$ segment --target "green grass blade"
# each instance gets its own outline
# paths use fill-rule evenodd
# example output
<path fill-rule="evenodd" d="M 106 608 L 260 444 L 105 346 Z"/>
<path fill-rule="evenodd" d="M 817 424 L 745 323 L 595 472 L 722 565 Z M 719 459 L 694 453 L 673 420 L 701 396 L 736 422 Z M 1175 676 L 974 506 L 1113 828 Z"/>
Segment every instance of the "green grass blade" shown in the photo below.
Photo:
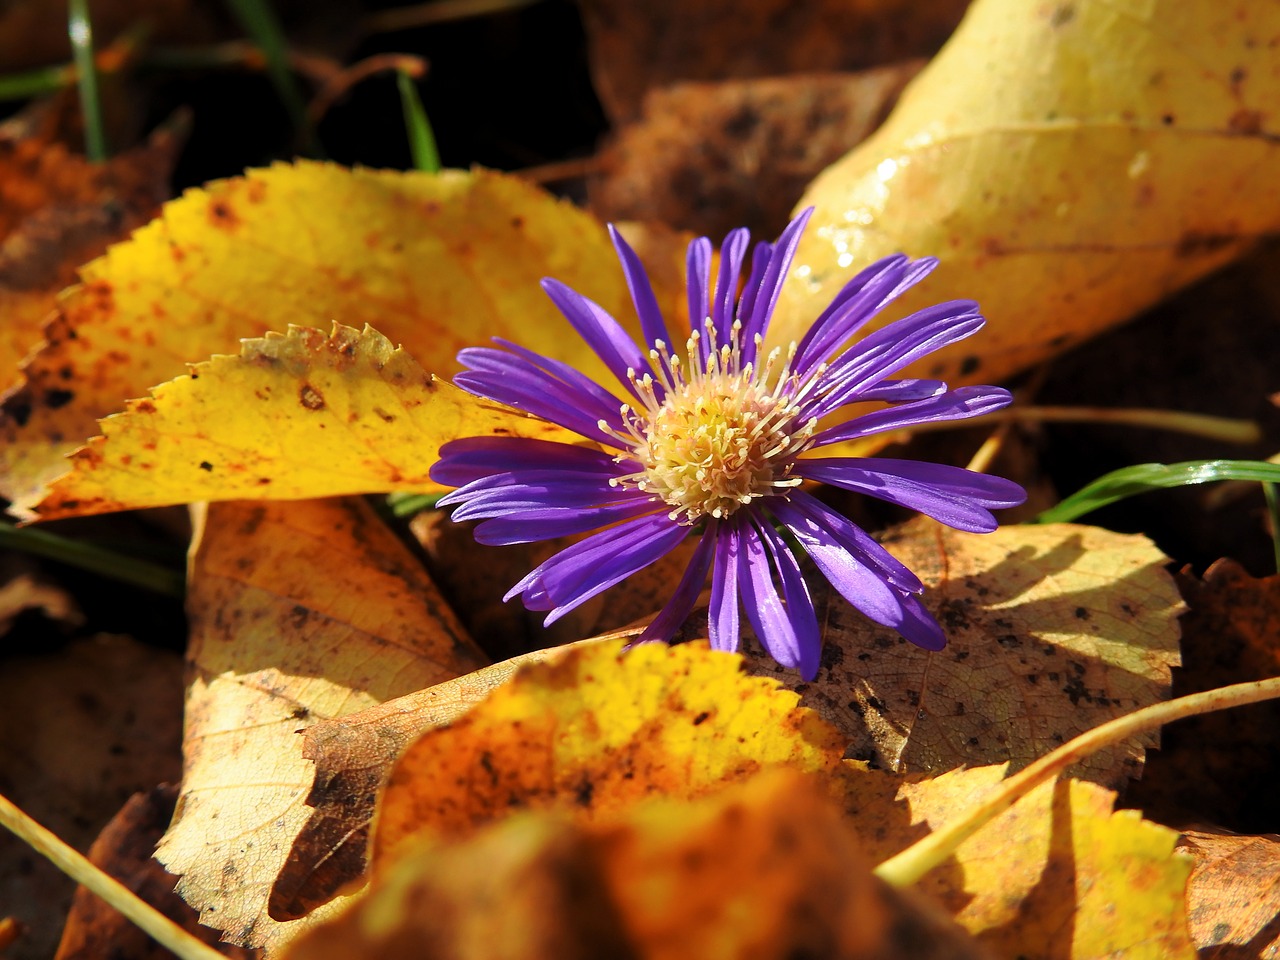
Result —
<path fill-rule="evenodd" d="M 0 100 L 23 100 L 55 92 L 69 85 L 74 72 L 65 66 L 54 66 L 6 76 L 0 76 Z"/>
<path fill-rule="evenodd" d="M 1039 515 L 1036 522 L 1046 523 L 1070 521 L 1122 499 L 1154 490 L 1225 480 L 1239 480 L 1272 483 L 1280 482 L 1280 465 L 1262 461 L 1220 460 L 1202 460 L 1171 464 L 1144 464 L 1123 468 L 1104 475 Z"/>
<path fill-rule="evenodd" d="M 86 155 L 91 162 L 102 163 L 108 158 L 98 86 L 98 76 L 94 56 L 92 28 L 88 13 L 87 0 L 69 0 L 69 12 L 68 29 L 76 69 L 84 128 Z"/>
<path fill-rule="evenodd" d="M 397 80 L 402 106 L 405 125 L 415 169 L 433 173 L 442 169 L 435 138 L 413 78 L 408 71 L 402 69 L 397 72 Z"/>
<path fill-rule="evenodd" d="M 387 495 L 386 502 L 393 515 L 398 518 L 406 518 L 411 517 L 424 510 L 434 508 L 444 493 L 426 494 L 419 494 L 408 492 L 398 492 Z"/>
<path fill-rule="evenodd" d="M 179 599 L 183 598 L 185 591 L 185 574 L 181 571 L 121 554 L 111 550 L 60 536 L 31 527 L 19 528 L 10 523 L 0 522 L 0 548 L 5 548 L 60 562 L 120 582 L 126 583 Z"/>

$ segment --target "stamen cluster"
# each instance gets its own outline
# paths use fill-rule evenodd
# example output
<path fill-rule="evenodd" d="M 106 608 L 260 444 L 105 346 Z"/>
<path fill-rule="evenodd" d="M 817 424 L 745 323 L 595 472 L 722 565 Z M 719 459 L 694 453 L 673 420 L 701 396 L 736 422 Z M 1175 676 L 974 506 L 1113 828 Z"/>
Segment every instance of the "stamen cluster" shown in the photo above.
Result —
<path fill-rule="evenodd" d="M 624 431 L 616 431 L 603 419 L 599 429 L 614 436 L 630 453 L 616 458 L 617 462 L 635 461 L 642 469 L 611 479 L 611 486 L 631 487 L 661 499 L 670 507 L 669 518 L 689 526 L 706 517 L 722 520 L 761 497 L 782 495 L 803 481 L 792 475 L 793 460 L 809 446 L 817 419 L 801 420 L 799 379 L 789 369 L 797 344 L 790 344 L 787 363 L 775 371 L 781 350 L 772 350 L 758 376 L 751 361 L 743 362 L 740 344 L 741 322 L 732 325 L 728 343 L 718 346 L 714 322 L 709 317 L 703 322 L 708 345 L 705 364 L 700 359 L 700 335 L 695 331 L 686 342 L 687 365 L 669 354 L 666 344 L 659 339 L 650 352 L 651 365 L 660 379 L 628 369 L 627 375 L 641 406 L 620 405 Z"/>

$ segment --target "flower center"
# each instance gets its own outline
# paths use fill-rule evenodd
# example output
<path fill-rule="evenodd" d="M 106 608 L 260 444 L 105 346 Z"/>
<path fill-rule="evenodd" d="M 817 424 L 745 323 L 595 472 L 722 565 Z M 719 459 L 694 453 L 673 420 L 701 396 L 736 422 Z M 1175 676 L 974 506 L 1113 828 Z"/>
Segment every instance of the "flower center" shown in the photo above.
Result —
<path fill-rule="evenodd" d="M 795 457 L 807 447 L 817 421 L 799 422 L 797 380 L 789 371 L 794 343 L 781 370 L 774 374 L 780 351 L 773 351 L 758 374 L 752 363 L 742 364 L 736 323 L 727 345 L 716 348 L 715 331 L 708 320 L 705 330 L 711 347 L 705 366 L 699 361 L 699 335 L 692 336 L 687 343 L 688 372 L 660 341 L 650 355 L 664 386 L 663 397 L 658 400 L 651 375 L 631 378 L 645 407 L 639 411 L 624 405 L 622 412 L 628 432 L 613 434 L 632 451 L 622 459 L 638 461 L 641 471 L 614 480 L 615 485 L 631 486 L 662 499 L 671 507 L 671 518 L 690 525 L 705 516 L 722 519 L 761 497 L 781 495 L 802 481 L 789 475 Z"/>

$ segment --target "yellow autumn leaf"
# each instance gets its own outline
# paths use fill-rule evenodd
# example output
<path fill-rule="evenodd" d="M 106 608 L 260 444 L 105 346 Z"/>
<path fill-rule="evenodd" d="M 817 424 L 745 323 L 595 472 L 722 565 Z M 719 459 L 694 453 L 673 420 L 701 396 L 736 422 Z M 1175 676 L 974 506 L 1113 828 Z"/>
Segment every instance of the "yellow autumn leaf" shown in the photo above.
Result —
<path fill-rule="evenodd" d="M 1144 820 L 1133 810 L 1112 811 L 1116 795 L 1094 783 L 1063 779 L 1042 784 L 963 843 L 952 859 L 923 877 L 917 888 L 937 900 L 996 957 L 1074 960 L 1191 960 L 1197 955 L 1188 931 L 1185 894 L 1192 860 L 1175 850 L 1178 832 Z M 952 771 L 932 779 L 899 781 L 879 771 L 846 770 L 847 804 L 872 857 L 881 861 L 907 847 L 924 833 L 956 819 L 1004 779 L 1004 766 Z M 896 790 L 898 802 L 895 809 L 884 802 Z"/>
<path fill-rule="evenodd" d="M 1179 663 L 1179 614 L 1185 609 L 1164 556 L 1146 537 L 1075 524 L 1011 525 L 979 538 L 922 518 L 897 528 L 883 539 L 886 547 L 926 584 L 922 600 L 947 633 L 948 645 L 935 653 L 915 647 L 893 631 L 870 622 L 820 580 L 812 584 L 820 623 L 824 624 L 824 653 L 817 679 L 803 686 L 752 643 L 745 647 L 750 669 L 804 691 L 804 700 L 850 740 L 850 755 L 898 772 L 939 772 L 961 766 L 1011 761 L 1017 769 L 1088 729 L 1168 697 L 1172 667 Z M 1144 750 L 1159 743 L 1154 733 L 1098 752 L 1071 769 L 1077 774 L 1118 789 L 1141 772 Z"/>
<path fill-rule="evenodd" d="M 403 752 L 389 774 L 373 826 L 372 859 L 385 856 L 418 832 L 459 836 L 516 808 L 559 806 L 587 818 L 613 813 L 651 795 L 694 798 L 769 765 L 788 764 L 814 772 L 832 769 L 845 747 L 840 736 L 773 681 L 743 675 L 739 657 L 709 650 L 704 644 L 644 644 L 626 652 L 615 642 L 583 646 L 552 662 L 531 664 L 456 722 L 427 732 Z"/>
<path fill-rule="evenodd" d="M 574 441 L 581 438 L 551 424 L 479 400 L 426 373 L 412 357 L 367 326 L 363 332 L 336 324 L 330 336 L 309 328 L 291 327 L 288 334 L 243 341 L 240 356 L 221 356 L 193 366 L 191 374 L 158 386 L 150 399 L 130 402 L 125 412 L 101 421 L 102 433 L 72 456 L 72 471 L 54 483 L 36 509 L 42 519 L 207 500 L 246 498 L 292 499 L 404 489 L 418 491 L 442 489 L 427 476 L 441 443 L 455 437 L 496 433 Z"/>
<path fill-rule="evenodd" d="M 927 905 L 878 881 L 851 825 L 814 777 L 774 768 L 694 801 L 651 799 L 606 822 L 583 822 L 552 811 L 525 812 L 491 825 L 467 839 L 447 841 L 431 836 L 414 838 L 388 863 L 379 863 L 371 888 L 340 915 L 289 944 L 285 960 L 332 960 L 373 956 L 393 960 L 432 956 L 466 957 L 472 960 L 539 960 L 550 957 L 641 957 L 657 960 L 817 957 L 846 960 L 925 956 L 977 960 L 984 955 L 964 932 Z"/>
<path fill-rule="evenodd" d="M 895 111 L 875 134 L 813 181 L 798 207 L 816 205 L 816 213 L 799 250 L 794 276 L 804 281 L 784 288 L 774 335 L 794 338 L 845 282 L 849 270 L 896 251 L 941 257 L 942 265 L 922 294 L 932 303 L 953 297 L 977 300 L 990 323 L 970 350 L 953 350 L 919 366 L 920 375 L 991 384 L 1123 320 L 1241 253 L 1257 238 L 1280 227 L 1280 199 L 1273 170 L 1280 157 L 1280 67 L 1270 41 L 1280 33 L 1280 7 L 1269 3 L 1220 3 L 1179 0 L 1075 0 L 1058 3 L 976 0 L 952 39 L 904 93 Z M 919 296 L 908 296 L 906 306 L 923 306 Z"/>
<path fill-rule="evenodd" d="M 595 374 L 604 370 L 582 341 L 565 335 L 567 324 L 537 285 L 542 276 L 556 276 L 631 325 L 633 313 L 625 282 L 604 228 L 588 214 L 519 179 L 483 171 L 432 174 L 345 169 L 329 164 L 298 161 L 209 184 L 165 205 L 159 218 L 81 270 L 83 284 L 66 293 L 46 333 L 47 343 L 25 369 L 26 383 L 6 396 L 0 427 L 0 493 L 25 507 L 47 482 L 65 471 L 64 456 L 98 431 L 96 420 L 120 409 L 126 399 L 142 397 L 149 388 L 186 373 L 186 363 L 233 351 L 238 340 L 297 324 L 327 329 L 334 321 L 357 328 L 371 324 L 437 375 L 455 372 L 457 349 L 503 335 Z M 657 283 L 662 302 L 684 302 L 678 285 Z"/>
<path fill-rule="evenodd" d="M 312 784 L 313 766 L 301 756 L 301 732 L 315 723 L 356 711 L 475 669 L 486 661 L 469 641 L 415 558 L 362 500 L 213 504 L 195 534 L 188 595 L 191 676 L 186 697 L 183 785 L 175 819 L 156 855 L 179 880 L 178 891 L 224 938 L 244 945 L 277 945 L 311 920 L 280 924 L 267 913 L 270 891 L 310 811 L 303 803 Z"/>

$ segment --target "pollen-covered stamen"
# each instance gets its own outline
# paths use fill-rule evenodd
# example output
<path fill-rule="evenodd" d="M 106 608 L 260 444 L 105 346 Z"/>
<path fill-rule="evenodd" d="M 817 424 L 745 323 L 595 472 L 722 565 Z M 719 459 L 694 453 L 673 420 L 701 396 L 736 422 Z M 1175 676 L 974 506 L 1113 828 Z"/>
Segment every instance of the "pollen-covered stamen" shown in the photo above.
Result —
<path fill-rule="evenodd" d="M 807 448 L 815 430 L 816 420 L 801 421 L 799 401 L 811 387 L 790 372 L 797 348 L 793 342 L 780 365 L 782 350 L 772 350 L 759 369 L 750 360 L 744 364 L 740 347 L 741 323 L 735 322 L 723 344 L 709 318 L 704 323 L 707 350 L 705 364 L 699 360 L 699 333 L 692 334 L 686 343 L 688 371 L 659 341 L 651 353 L 661 381 L 662 395 L 658 395 L 652 377 L 627 373 L 643 408 L 621 407 L 623 431 L 602 426 L 627 452 L 617 460 L 638 462 L 640 470 L 610 481 L 614 486 L 631 486 L 668 503 L 672 518 L 691 524 L 705 516 L 722 518 L 761 497 L 782 495 L 802 481 L 790 475 L 795 458 Z"/>

